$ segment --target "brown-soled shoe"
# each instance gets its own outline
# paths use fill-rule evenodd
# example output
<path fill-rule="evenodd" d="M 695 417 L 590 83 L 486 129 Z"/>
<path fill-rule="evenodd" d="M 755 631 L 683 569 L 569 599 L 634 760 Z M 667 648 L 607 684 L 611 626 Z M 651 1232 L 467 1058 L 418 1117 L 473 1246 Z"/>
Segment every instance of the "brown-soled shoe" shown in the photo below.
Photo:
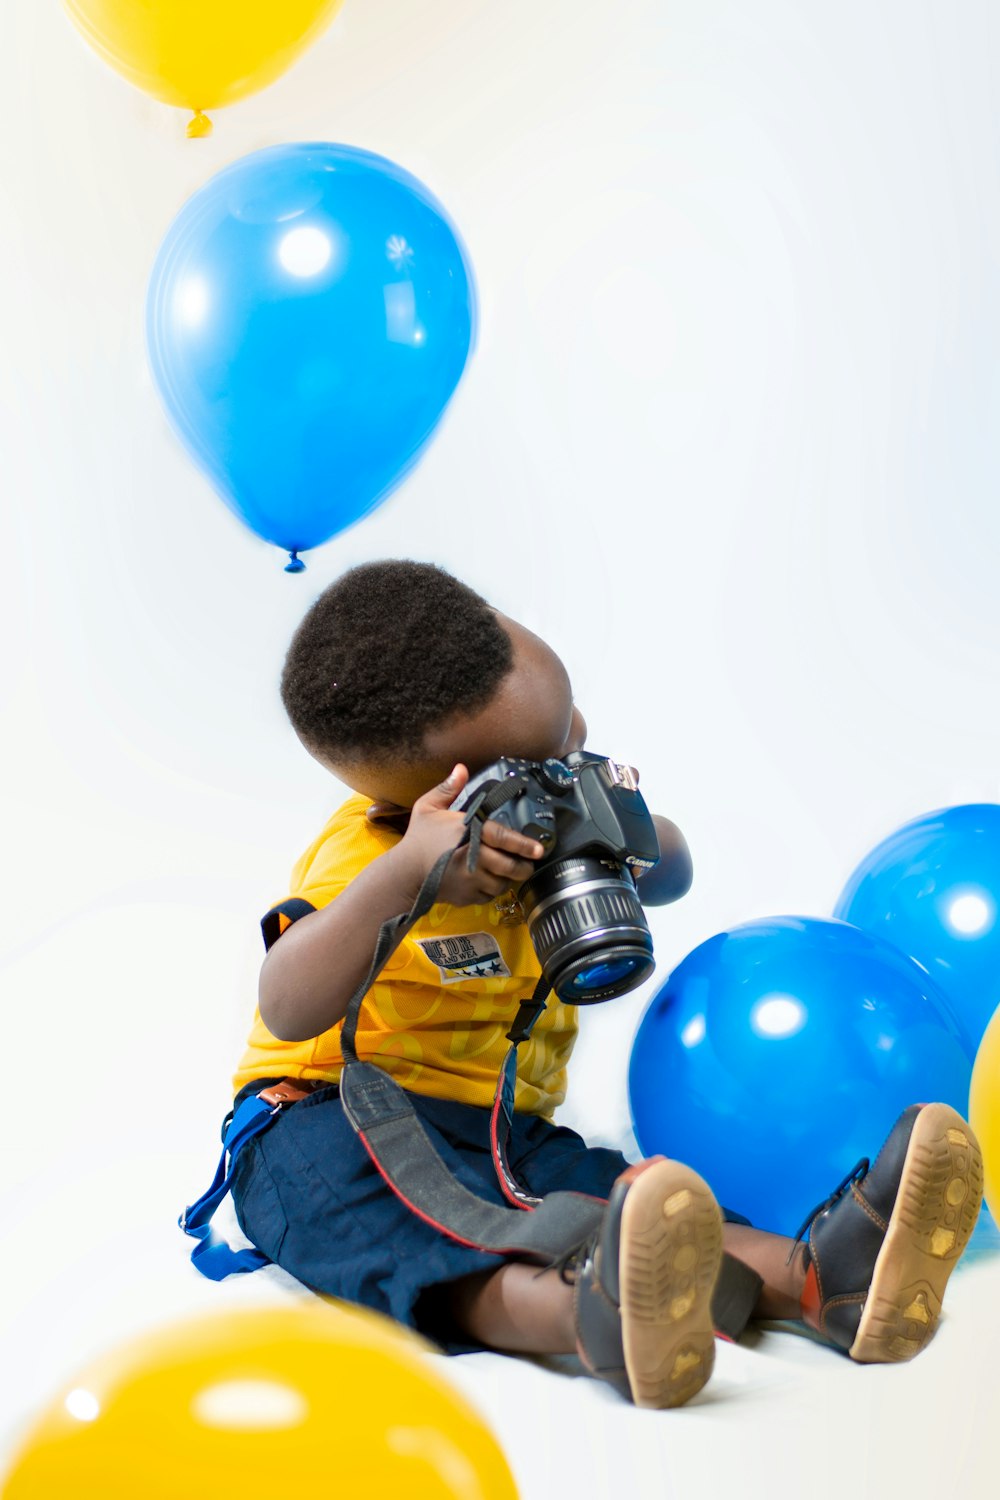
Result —
<path fill-rule="evenodd" d="M 574 1300 L 579 1357 L 590 1373 L 607 1381 L 637 1406 L 661 1409 L 684 1404 L 704 1386 L 714 1366 L 713 1294 L 722 1258 L 722 1222 L 719 1208 L 705 1181 L 683 1163 L 656 1157 L 628 1169 L 616 1181 L 598 1232 L 569 1259 L 576 1280 Z"/>
<path fill-rule="evenodd" d="M 911 1359 L 923 1350 L 937 1328 L 946 1284 L 973 1232 L 983 1197 L 982 1152 L 968 1123 L 947 1104 L 910 1105 L 899 1117 L 871 1168 L 864 1158 L 826 1201 L 811 1213 L 796 1238 L 809 1231 L 805 1251 L 806 1277 L 802 1300 L 803 1320 L 858 1362 L 897 1362 Z"/>

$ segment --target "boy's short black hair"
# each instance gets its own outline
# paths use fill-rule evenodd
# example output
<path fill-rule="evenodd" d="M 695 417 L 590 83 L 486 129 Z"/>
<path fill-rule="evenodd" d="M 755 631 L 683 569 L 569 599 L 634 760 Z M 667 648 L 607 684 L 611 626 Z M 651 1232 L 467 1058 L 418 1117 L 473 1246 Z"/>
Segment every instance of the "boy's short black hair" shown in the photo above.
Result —
<path fill-rule="evenodd" d="M 299 625 L 286 655 L 281 682 L 281 698 L 294 728 L 309 748 L 338 758 L 385 760 L 402 755 L 419 757 L 425 732 L 460 711 L 474 712 L 488 703 L 512 665 L 512 644 L 495 612 L 480 595 L 436 565 L 405 560 L 390 560 L 361 565 L 344 574 L 320 595 Z"/>

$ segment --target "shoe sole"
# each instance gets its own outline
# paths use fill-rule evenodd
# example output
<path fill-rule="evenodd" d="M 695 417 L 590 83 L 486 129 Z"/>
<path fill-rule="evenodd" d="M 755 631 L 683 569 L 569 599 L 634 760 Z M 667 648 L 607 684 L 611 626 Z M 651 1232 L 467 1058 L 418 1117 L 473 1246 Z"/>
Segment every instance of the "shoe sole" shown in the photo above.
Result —
<path fill-rule="evenodd" d="M 968 1124 L 957 1112 L 944 1104 L 929 1104 L 917 1116 L 905 1158 L 896 1199 L 875 1267 L 856 1336 L 848 1354 L 857 1362 L 902 1362 L 920 1353 L 936 1331 L 946 1284 L 973 1232 L 983 1195 L 983 1166 L 980 1146 Z"/>
<path fill-rule="evenodd" d="M 695 1172 L 678 1162 L 664 1160 L 643 1170 L 630 1188 L 623 1203 L 619 1248 L 620 1309 L 625 1366 L 635 1406 L 660 1409 L 682 1405 L 698 1392 L 709 1379 L 714 1365 L 715 1343 L 710 1303 L 722 1256 L 722 1222 L 720 1210 L 707 1184 Z"/>

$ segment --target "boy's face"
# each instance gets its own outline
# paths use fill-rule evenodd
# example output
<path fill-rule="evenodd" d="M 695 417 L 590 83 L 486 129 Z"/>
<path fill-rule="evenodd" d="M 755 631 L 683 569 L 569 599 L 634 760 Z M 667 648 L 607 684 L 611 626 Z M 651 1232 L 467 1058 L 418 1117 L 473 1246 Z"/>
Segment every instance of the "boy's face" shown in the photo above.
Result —
<path fill-rule="evenodd" d="M 334 760 L 312 752 L 339 780 L 379 802 L 389 802 L 406 807 L 445 778 L 457 763 L 466 764 L 471 775 L 504 755 L 540 761 L 550 756 L 561 756 L 583 747 L 587 730 L 581 712 L 575 707 L 568 673 L 556 653 L 528 629 L 498 612 L 498 618 L 514 646 L 512 668 L 501 682 L 491 702 L 473 714 L 458 714 L 425 733 L 423 757 L 386 764 Z"/>

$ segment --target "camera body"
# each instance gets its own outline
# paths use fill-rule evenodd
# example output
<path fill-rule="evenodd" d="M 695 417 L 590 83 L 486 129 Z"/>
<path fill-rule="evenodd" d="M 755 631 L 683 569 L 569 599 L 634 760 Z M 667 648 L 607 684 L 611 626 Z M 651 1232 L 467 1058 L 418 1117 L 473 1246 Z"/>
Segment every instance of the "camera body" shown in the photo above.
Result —
<path fill-rule="evenodd" d="M 546 852 L 518 893 L 543 971 L 559 998 L 572 1003 L 592 1003 L 624 994 L 645 980 L 654 968 L 652 938 L 636 893 L 632 869 L 651 869 L 660 858 L 656 831 L 631 767 L 587 751 L 575 751 L 562 760 L 551 758 L 541 762 L 505 757 L 475 775 L 453 805 L 466 814 L 466 822 L 494 820 L 539 841 Z"/>

